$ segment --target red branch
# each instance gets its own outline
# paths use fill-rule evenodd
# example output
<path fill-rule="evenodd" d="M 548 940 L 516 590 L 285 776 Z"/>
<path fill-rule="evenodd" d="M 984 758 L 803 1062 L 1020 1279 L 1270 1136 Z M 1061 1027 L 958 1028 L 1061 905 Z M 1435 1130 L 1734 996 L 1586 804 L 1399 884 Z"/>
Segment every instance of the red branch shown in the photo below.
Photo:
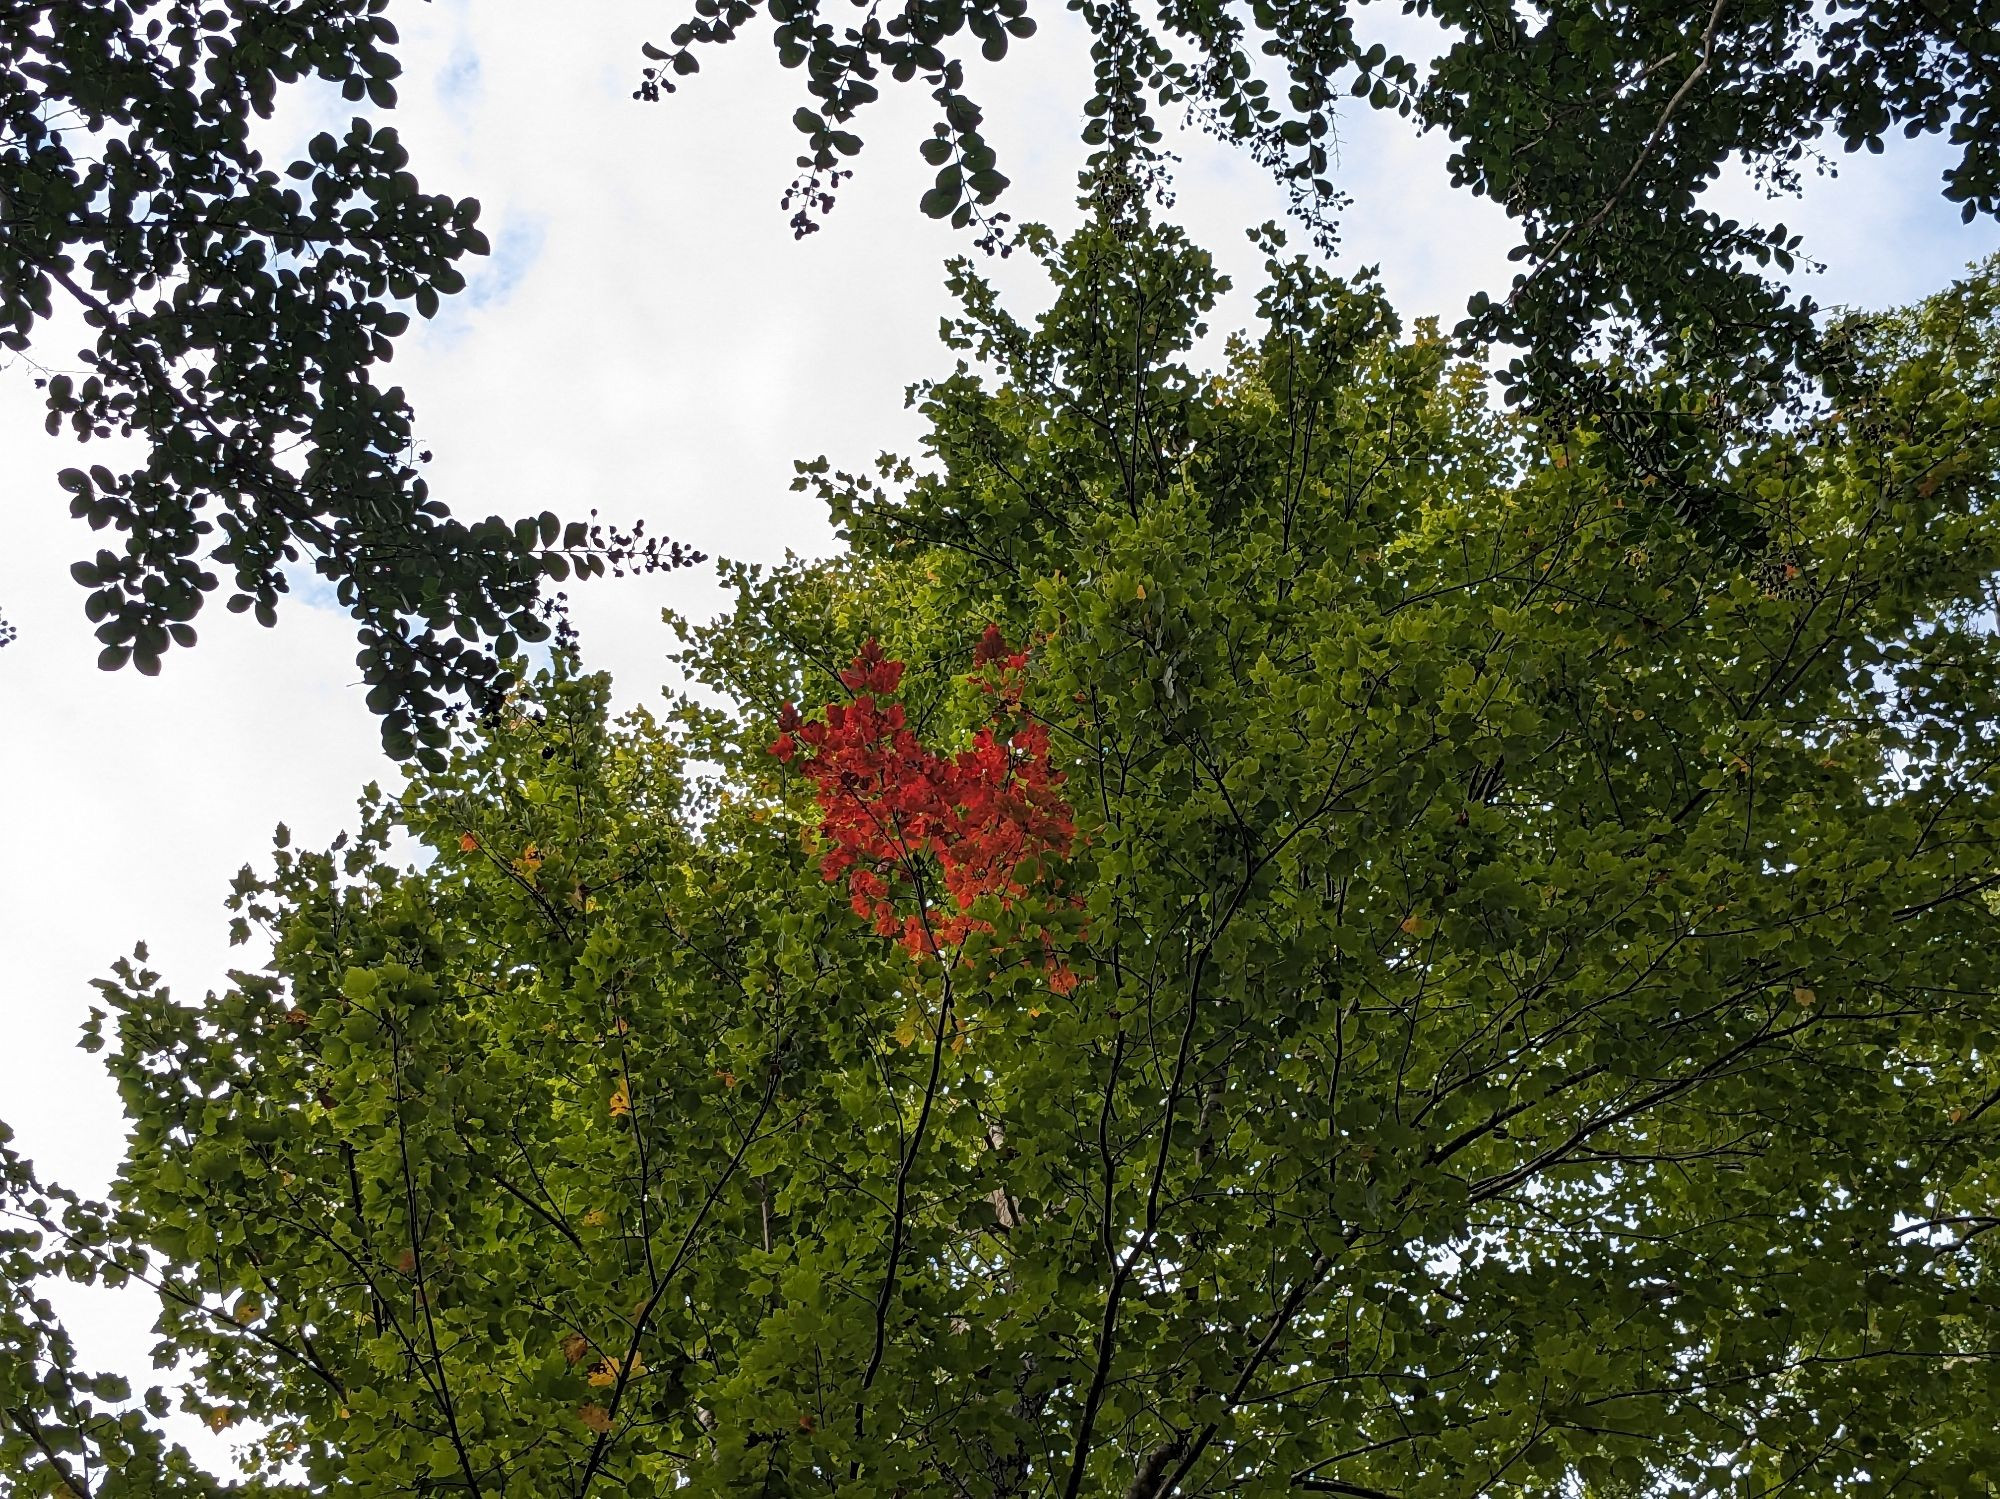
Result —
<path fill-rule="evenodd" d="M 1075 836 L 1073 813 L 1060 791 L 1063 776 L 1050 767 L 1048 729 L 1022 711 L 1028 653 L 1010 651 L 997 627 L 989 626 L 974 652 L 971 679 L 988 694 L 992 707 L 990 722 L 977 730 L 969 748 L 947 757 L 924 746 L 906 723 L 903 707 L 893 700 L 905 670 L 871 638 L 840 677 L 855 698 L 826 706 L 823 718 L 805 719 L 786 703 L 771 754 L 812 778 L 822 815 L 822 835 L 831 844 L 820 865 L 828 881 L 846 876 L 852 908 L 884 937 L 898 937 L 913 956 L 933 955 L 993 926 L 970 912 L 981 896 L 993 895 L 1007 909 L 1028 893 L 1029 881 L 1050 882 L 1044 862 L 1067 856 Z M 923 894 L 926 861 L 936 865 L 947 898 L 931 910 Z M 1050 958 L 1051 987 L 1066 993 L 1079 982 L 1073 972 Z M 898 896 L 907 892 L 917 909 L 898 910 Z"/>

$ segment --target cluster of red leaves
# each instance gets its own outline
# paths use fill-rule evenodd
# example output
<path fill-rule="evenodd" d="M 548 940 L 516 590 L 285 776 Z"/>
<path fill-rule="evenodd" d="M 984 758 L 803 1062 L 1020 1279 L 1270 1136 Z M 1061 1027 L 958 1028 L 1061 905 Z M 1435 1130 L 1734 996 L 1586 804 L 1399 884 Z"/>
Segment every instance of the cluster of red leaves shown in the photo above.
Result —
<path fill-rule="evenodd" d="M 974 679 L 992 699 L 992 717 L 963 752 L 944 756 L 924 746 L 907 724 L 901 704 L 887 700 L 899 687 L 905 665 L 886 659 L 872 638 L 839 678 L 855 697 L 826 707 L 823 719 L 804 720 L 792 704 L 785 704 L 772 754 L 811 777 L 822 814 L 822 834 L 830 846 L 820 865 L 827 880 L 846 878 L 853 909 L 885 937 L 898 937 L 913 956 L 935 954 L 992 925 L 970 914 L 980 897 L 992 894 L 1006 907 L 1028 893 L 1029 868 L 1066 855 L 1075 836 L 1073 815 L 1060 790 L 1062 775 L 1050 767 L 1048 730 L 1021 709 L 1028 654 L 1010 650 L 997 627 L 989 626 L 974 652 Z M 1050 982 L 1060 993 L 1075 988 L 1077 976 L 1050 958 Z M 897 911 L 899 891 L 913 898 L 915 910 Z M 944 899 L 927 894 L 941 878 Z"/>

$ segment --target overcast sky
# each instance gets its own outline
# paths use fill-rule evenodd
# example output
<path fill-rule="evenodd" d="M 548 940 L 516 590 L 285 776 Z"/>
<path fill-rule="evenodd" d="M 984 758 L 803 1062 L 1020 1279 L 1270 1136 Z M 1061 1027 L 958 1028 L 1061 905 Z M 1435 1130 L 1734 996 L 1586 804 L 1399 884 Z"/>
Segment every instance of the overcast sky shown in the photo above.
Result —
<path fill-rule="evenodd" d="M 405 68 L 396 120 L 425 189 L 479 197 L 494 250 L 462 297 L 401 342 L 391 375 L 411 392 L 434 491 L 463 515 L 605 512 L 726 556 L 767 560 L 832 548 L 823 515 L 788 488 L 792 459 L 822 454 L 849 464 L 916 445 L 903 387 L 951 366 L 937 342 L 943 259 L 970 246 L 917 214 L 930 103 L 921 90 L 894 91 L 863 120 L 867 148 L 823 232 L 795 243 L 777 201 L 794 172 L 803 77 L 777 68 L 765 33 L 754 27 L 660 105 L 633 103 L 640 41 L 669 31 L 681 7 L 652 0 L 392 0 Z M 221 902 L 233 872 L 265 854 L 276 822 L 318 847 L 346 825 L 363 782 L 395 783 L 357 685 L 350 621 L 338 610 L 294 600 L 272 632 L 212 609 L 196 652 L 173 652 L 161 678 L 101 674 L 68 563 L 96 548 L 53 482 L 58 467 L 102 456 L 44 436 L 32 370 L 0 365 L 0 469 L 12 539 L 0 554 L 0 606 L 21 637 L 0 653 L 0 960 L 7 1044 L 0 1048 L 0 1113 L 47 1174 L 98 1193 L 115 1170 L 124 1130 L 115 1093 L 75 1041 L 97 977 L 139 938 L 184 999 L 221 985 L 232 963 Z M 1455 319 L 1472 290 L 1505 286 L 1507 224 L 1493 207 L 1447 190 L 1443 145 L 1355 102 L 1342 119 L 1340 172 L 1352 197 L 1339 267 L 1376 266 L 1401 312 Z M 1895 143 L 1883 157 L 1846 157 L 1798 203 L 1763 204 L 1740 182 L 1722 188 L 1729 212 L 1792 224 L 1828 272 L 1803 279 L 1822 302 L 1886 307 L 1924 294 L 2000 243 L 1988 222 L 1966 229 L 1937 192 L 1942 149 Z M 996 69 L 972 70 L 1017 218 L 1072 225 L 1089 56 L 1071 14 L 1035 6 L 1043 31 Z M 589 663 L 614 672 L 621 703 L 649 701 L 666 678 L 663 604 L 700 615 L 720 607 L 712 569 L 571 589 Z M 1178 218 L 1237 276 L 1217 333 L 1249 323 L 1258 262 L 1242 231 L 1284 213 L 1281 196 L 1248 161 L 1197 135 L 1179 138 Z M 62 1297 L 89 1355 L 146 1383 L 149 1309 L 128 1298 Z M 338 97 L 300 99 L 282 122 L 280 149 L 348 118 Z M 1047 299 L 1019 256 L 991 270 L 1028 311 Z M 83 332 L 64 326 L 34 351 L 44 366 L 70 368 Z M 220 1457 L 221 1443 L 196 1427 L 190 1445 Z"/>

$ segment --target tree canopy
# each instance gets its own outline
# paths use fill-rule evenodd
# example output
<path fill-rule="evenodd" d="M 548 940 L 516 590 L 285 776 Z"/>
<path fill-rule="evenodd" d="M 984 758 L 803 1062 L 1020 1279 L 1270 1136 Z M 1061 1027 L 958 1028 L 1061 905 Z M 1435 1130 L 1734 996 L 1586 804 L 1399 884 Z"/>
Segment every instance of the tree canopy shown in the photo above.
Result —
<path fill-rule="evenodd" d="M 135 1129 L 111 1204 L 67 1202 L 0 1155 L 13 1218 L 0 1320 L 0 1464 L 22 1496 L 210 1493 L 111 1383 L 83 1375 L 31 1276 L 142 1277 L 161 1290 L 163 1351 L 186 1361 L 188 1406 L 245 1438 L 259 1493 L 1042 1495 L 1559 1495 L 1988 1493 L 2000 1471 L 1994 1308 L 1996 745 L 1995 289 L 1989 273 L 1854 337 L 1852 395 L 1698 477 L 1754 506 L 1783 549 L 1754 577 L 1659 505 L 1613 441 L 1498 411 L 1431 323 L 1404 334 L 1379 291 L 1271 250 L 1258 330 L 1209 373 L 1187 360 L 1221 283 L 1208 257 L 1169 228 L 1096 221 L 1064 245 L 1030 231 L 1057 298 L 1031 327 L 959 262 L 956 371 L 919 388 L 927 450 L 856 474 L 802 464 L 852 542 L 837 559 L 728 570 L 734 609 L 680 629 L 697 694 L 610 721 L 606 685 L 567 657 L 324 852 L 279 847 L 234 887 L 238 937 L 268 931 L 275 958 L 197 1005 L 177 1002 L 142 950 L 109 978 L 85 1044 L 104 1047 Z"/>
<path fill-rule="evenodd" d="M 673 542 L 553 513 L 466 523 L 428 489 L 404 391 L 377 383 L 400 335 L 465 284 L 464 261 L 486 252 L 476 201 L 423 192 L 392 126 L 398 42 L 383 0 L 239 0 L 205 9 L 189 0 L 19 0 L 0 6 L 0 341 L 20 353 L 64 304 L 95 331 L 78 368 L 41 356 L 50 430 L 146 444 L 136 468 L 83 464 L 60 475 L 72 511 L 111 542 L 74 566 L 107 666 L 156 671 L 226 580 L 225 605 L 271 624 L 292 563 L 314 567 L 358 621 L 361 671 L 390 754 L 439 753 L 451 704 L 487 709 L 510 685 L 500 660 L 551 630 L 547 579 L 694 560 Z M 1343 201 L 1335 159 L 1339 101 L 1354 97 L 1451 137 L 1453 182 L 1499 202 L 1521 226 L 1524 269 L 1511 286 L 1480 293 L 1456 331 L 1462 342 L 1511 348 L 1501 379 L 1559 428 L 1588 419 L 1655 479 L 1649 496 L 1767 562 L 1770 540 L 1747 509 L 1689 477 L 1744 440 L 1806 380 L 1841 386 L 1844 365 L 1821 341 L 1813 306 L 1765 274 L 1791 271 L 1800 242 L 1781 225 L 1739 224 L 1702 207 L 1701 193 L 1734 160 L 1776 187 L 1794 186 L 1830 132 L 1845 148 L 1879 150 L 1889 131 L 1948 136 L 1959 152 L 1943 186 L 1969 217 L 2000 207 L 1995 113 L 2000 0 L 1715 0 L 1705 8 L 1643 0 L 1553 0 L 1524 10 L 1502 0 L 1415 0 L 1403 8 L 1441 27 L 1442 53 L 1421 66 L 1368 39 L 1363 4 L 1175 4 L 1150 12 L 1120 0 L 1077 0 L 1094 40 L 1095 84 L 1083 106 L 1095 194 L 1115 214 L 1160 191 L 1170 169 L 1157 116 L 1171 110 L 1244 147 L 1279 178 L 1318 245 L 1331 247 Z M 763 15 L 783 66 L 806 69 L 801 175 L 784 198 L 802 234 L 829 210 L 885 77 L 930 88 L 941 118 L 920 149 L 937 174 L 921 205 L 1004 251 L 1010 232 L 993 206 L 1007 185 L 968 84 L 961 39 L 995 62 L 1036 29 L 1026 0 L 912 1 L 842 23 L 816 0 L 699 0 L 646 65 L 638 93 L 655 100 Z M 277 171 L 250 141 L 282 93 L 318 82 L 366 111 Z"/>
<path fill-rule="evenodd" d="M 0 6 L 0 345 L 35 357 L 50 430 L 88 441 L 134 436 L 144 444 L 138 466 L 120 474 L 102 462 L 61 472 L 71 512 L 114 542 L 72 567 L 103 648 L 99 665 L 155 673 L 171 647 L 192 645 L 207 596 L 223 589 L 226 607 L 272 625 L 291 563 L 316 569 L 358 621 L 361 671 L 391 755 L 445 743 L 444 710 L 455 701 L 483 709 L 509 685 L 499 659 L 550 635 L 556 609 L 542 594 L 545 579 L 690 561 L 681 547 L 590 520 L 461 521 L 428 490 L 403 389 L 377 383 L 413 313 L 428 318 L 465 283 L 464 261 L 488 252 L 476 201 L 422 192 L 395 129 L 358 114 L 345 131 L 319 133 L 281 172 L 252 141 L 284 91 L 329 84 L 362 108 L 394 106 L 397 34 L 382 0 L 249 0 L 208 8 L 181 0 L 68 0 Z M 61 304 L 93 331 L 78 368 L 36 343 Z"/>
<path fill-rule="evenodd" d="M 1828 165 L 1822 143 L 1880 153 L 1887 135 L 1946 136 L 1956 153 L 1941 186 L 1967 219 L 2000 213 L 2000 7 L 1992 0 L 1536 0 L 1405 0 L 1399 11 L 1435 27 L 1437 55 L 1413 62 L 1369 34 L 1411 35 L 1376 24 L 1367 0 L 1136 5 L 1129 0 L 1073 0 L 1094 39 L 1095 80 L 1085 130 L 1107 195 L 1141 192 L 1167 168 L 1158 117 L 1173 112 L 1246 149 L 1278 178 L 1321 249 L 1331 249 L 1345 202 L 1336 150 L 1342 100 L 1359 100 L 1450 138 L 1452 183 L 1500 204 L 1521 229 L 1521 274 L 1474 297 L 1459 336 L 1516 350 L 1501 375 L 1513 394 L 1568 420 L 1584 409 L 1672 472 L 1697 438 L 1665 391 L 1576 372 L 1573 360 L 1607 341 L 1710 387 L 1715 404 L 1765 412 L 1790 380 L 1827 374 L 1810 302 L 1765 275 L 1792 272 L 1801 241 L 1781 224 L 1745 224 L 1702 206 L 1702 194 L 1735 162 L 1779 192 Z M 862 144 L 856 121 L 888 79 L 928 85 L 941 115 L 922 154 L 939 171 L 923 210 L 997 233 L 989 209 L 1007 186 L 967 83 L 965 48 L 996 62 L 1036 29 L 1025 0 L 914 1 L 840 25 L 841 7 L 816 0 L 699 0 L 663 46 L 650 46 L 642 98 L 668 93 L 705 53 L 767 16 L 781 63 L 807 72 L 797 229 L 809 232 Z M 1680 492 L 1685 507 L 1718 499 Z"/>

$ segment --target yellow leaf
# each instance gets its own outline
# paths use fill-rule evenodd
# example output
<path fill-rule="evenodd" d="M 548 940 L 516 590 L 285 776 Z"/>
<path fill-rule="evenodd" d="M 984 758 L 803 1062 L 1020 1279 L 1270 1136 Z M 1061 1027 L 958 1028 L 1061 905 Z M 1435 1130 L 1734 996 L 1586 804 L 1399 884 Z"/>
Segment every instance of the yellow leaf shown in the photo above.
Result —
<path fill-rule="evenodd" d="M 240 1324 L 248 1324 L 260 1318 L 262 1314 L 261 1304 L 255 1299 L 247 1294 L 239 1298 L 231 1313 L 233 1320 Z"/>
<path fill-rule="evenodd" d="M 534 870 L 540 867 L 543 861 L 536 844 L 530 843 L 523 850 L 517 862 L 523 868 L 527 870 Z"/>
<path fill-rule="evenodd" d="M 588 1374 L 588 1383 L 595 1387 L 607 1387 L 617 1384 L 619 1376 L 618 1366 L 607 1356 Z M 646 1367 L 642 1358 L 635 1352 L 632 1356 L 628 1371 L 629 1377 L 636 1378 L 645 1372 Z"/>
<path fill-rule="evenodd" d="M 1815 991 L 1809 987 L 1800 986 L 1793 989 L 1793 1001 L 1802 1008 L 1810 1008 L 1816 1001 Z"/>
<path fill-rule="evenodd" d="M 1135 586 L 1135 596 L 1137 600 L 1143 601 L 1147 597 L 1144 585 L 1142 583 Z"/>
<path fill-rule="evenodd" d="M 1965 1116 L 1965 1110 L 1961 1108 L 1954 1108 L 1949 1111 L 1949 1121 L 1954 1125 L 1962 1122 Z"/>
<path fill-rule="evenodd" d="M 583 1217 L 584 1224 L 591 1226 L 601 1226 L 608 1221 L 608 1215 L 604 1209 L 593 1209 L 586 1212 Z"/>
<path fill-rule="evenodd" d="M 609 1112 L 612 1117 L 629 1116 L 631 1112 L 631 1105 L 628 1090 L 621 1082 L 615 1089 L 609 1100 Z"/>
<path fill-rule="evenodd" d="M 215 1432 L 220 1432 L 231 1423 L 234 1414 L 230 1406 L 218 1405 L 211 1410 L 207 1419 L 207 1423 Z"/>

